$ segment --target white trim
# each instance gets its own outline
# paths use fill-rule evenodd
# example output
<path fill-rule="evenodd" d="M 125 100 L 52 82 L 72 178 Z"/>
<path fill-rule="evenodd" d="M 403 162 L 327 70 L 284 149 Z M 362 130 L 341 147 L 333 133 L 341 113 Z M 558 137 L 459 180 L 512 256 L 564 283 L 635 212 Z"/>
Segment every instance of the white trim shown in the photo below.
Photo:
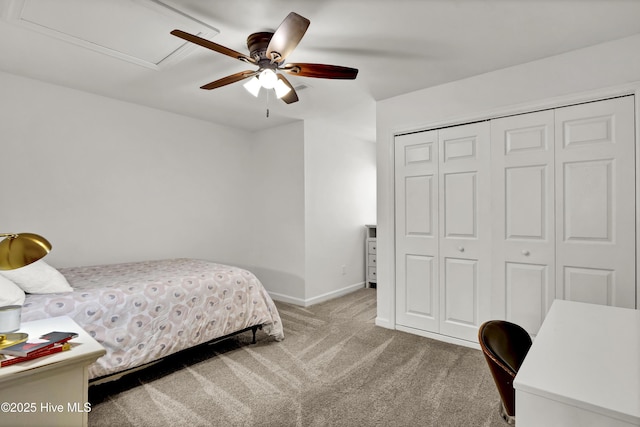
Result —
<path fill-rule="evenodd" d="M 271 298 L 275 301 L 277 301 L 296 305 L 301 306 L 305 306 L 305 300 L 300 298 L 292 297 L 287 295 L 269 291 L 267 291 Z"/>
<path fill-rule="evenodd" d="M 388 319 L 379 317 L 376 317 L 374 322 L 376 326 L 378 326 L 389 329 L 394 329 L 395 324 Z"/>
<path fill-rule="evenodd" d="M 529 113 L 542 110 L 553 109 L 583 103 L 590 102 L 628 95 L 637 95 L 640 90 L 640 80 L 629 84 L 620 85 L 555 97 L 532 102 L 515 104 L 505 107 L 495 108 L 481 112 L 451 118 L 434 122 L 427 122 L 426 124 L 392 129 L 391 137 L 393 138 L 397 135 L 465 124 L 480 121 L 490 120 L 502 117 Z"/>
<path fill-rule="evenodd" d="M 431 332 L 404 326 L 396 325 L 396 329 L 399 331 L 405 332 L 431 339 L 476 349 L 480 351 L 480 347 L 479 343 L 460 339 L 449 336 Z"/>
<path fill-rule="evenodd" d="M 358 290 L 365 287 L 365 282 L 361 282 L 336 290 L 311 298 L 305 300 L 305 307 L 316 304 L 333 299 L 338 297 L 343 296 Z"/>
<path fill-rule="evenodd" d="M 303 299 L 273 292 L 268 292 L 273 300 L 306 307 L 340 297 L 356 291 L 365 287 L 365 282 L 360 282 L 355 284 L 336 290 L 314 297 L 307 299 Z"/>
<path fill-rule="evenodd" d="M 636 276 L 635 280 L 636 286 L 636 309 L 640 309 L 640 286 L 638 285 L 640 278 L 640 257 L 638 241 L 638 237 L 640 233 L 640 154 L 640 85 L 635 87 L 635 144 L 636 166 L 635 172 L 636 180 L 636 231 Z"/>
<path fill-rule="evenodd" d="M 167 52 L 165 57 L 159 59 L 155 62 L 128 54 L 75 36 L 41 24 L 24 19 L 22 15 L 27 0 L 11 0 L 0 9 L 0 13 L 8 22 L 45 35 L 122 60 L 154 70 L 160 70 L 163 66 L 180 59 L 197 48 L 197 45 L 184 41 L 177 49 Z M 170 19 L 177 24 L 184 25 L 197 35 L 203 38 L 211 38 L 219 34 L 219 30 L 200 20 L 176 9 L 158 0 L 132 0 L 132 2 L 147 10 L 154 12 Z"/>
<path fill-rule="evenodd" d="M 396 132 L 392 131 L 387 137 L 390 141 L 386 144 L 378 144 L 381 154 L 377 155 L 379 159 L 389 159 L 389 165 L 378 165 L 378 168 L 388 168 L 386 180 L 378 178 L 377 182 L 378 188 L 377 200 L 384 200 L 383 194 L 386 190 L 388 203 L 384 205 L 378 205 L 377 218 L 377 256 L 376 260 L 377 266 L 377 306 L 387 305 L 388 317 L 384 318 L 377 317 L 375 322 L 386 322 L 387 328 L 396 329 L 396 314 L 395 309 L 396 303 L 395 240 L 395 159 L 394 140 Z M 388 150 L 385 157 L 384 149 Z M 386 239 L 389 243 L 385 244 Z"/>

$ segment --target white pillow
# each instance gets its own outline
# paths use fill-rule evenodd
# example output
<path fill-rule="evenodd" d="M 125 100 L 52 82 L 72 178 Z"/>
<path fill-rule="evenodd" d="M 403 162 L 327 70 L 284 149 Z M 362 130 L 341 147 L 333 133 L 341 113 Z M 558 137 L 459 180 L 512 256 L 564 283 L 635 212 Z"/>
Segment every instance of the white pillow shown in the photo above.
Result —
<path fill-rule="evenodd" d="M 5 278 L 9 279 L 19 286 L 24 292 L 38 294 L 65 292 L 74 291 L 64 276 L 58 271 L 44 262 L 42 259 L 26 266 L 13 270 L 4 270 L 0 272 Z"/>
<path fill-rule="evenodd" d="M 25 300 L 25 294 L 23 290 L 14 283 L 8 279 L 0 275 L 0 306 L 15 305 L 23 305 Z"/>

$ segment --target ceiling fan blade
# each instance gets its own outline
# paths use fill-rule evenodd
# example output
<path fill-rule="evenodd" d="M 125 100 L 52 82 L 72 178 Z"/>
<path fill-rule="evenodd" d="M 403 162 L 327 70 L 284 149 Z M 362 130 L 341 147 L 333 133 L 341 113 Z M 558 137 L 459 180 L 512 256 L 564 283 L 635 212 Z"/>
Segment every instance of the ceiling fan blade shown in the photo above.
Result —
<path fill-rule="evenodd" d="M 244 71 L 230 75 L 225 77 L 202 86 L 201 85 L 201 89 L 211 90 L 217 88 L 233 83 L 243 80 L 247 78 L 255 76 L 259 71 L 248 71 Z"/>
<path fill-rule="evenodd" d="M 280 70 L 288 73 L 294 75 L 306 77 L 333 79 L 355 79 L 358 73 L 358 69 L 333 65 L 304 63 L 290 63 L 283 66 Z"/>
<path fill-rule="evenodd" d="M 176 30 L 171 31 L 172 35 L 201 46 L 225 55 L 254 64 L 257 62 L 254 59 L 244 54 L 231 49 L 195 35 L 190 34 L 180 30 L 174 29 Z"/>
<path fill-rule="evenodd" d="M 289 81 L 282 74 L 278 74 L 278 79 L 282 81 L 290 88 L 290 92 L 287 93 L 287 94 L 280 98 L 283 101 L 287 104 L 290 104 L 298 101 L 299 99 L 295 90 Z"/>
<path fill-rule="evenodd" d="M 308 19 L 301 16 L 292 11 L 283 21 L 274 33 L 267 47 L 267 57 L 274 62 L 281 63 L 294 49 L 298 44 L 304 35 L 310 23 Z"/>

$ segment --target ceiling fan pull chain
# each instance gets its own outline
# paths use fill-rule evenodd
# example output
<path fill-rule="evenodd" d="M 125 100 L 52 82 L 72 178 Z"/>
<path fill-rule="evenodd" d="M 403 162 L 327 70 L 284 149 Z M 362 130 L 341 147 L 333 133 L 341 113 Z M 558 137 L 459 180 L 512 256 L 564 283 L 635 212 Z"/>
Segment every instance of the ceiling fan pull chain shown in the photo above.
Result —
<path fill-rule="evenodd" d="M 269 90 L 267 90 L 266 93 L 266 117 L 269 118 Z"/>

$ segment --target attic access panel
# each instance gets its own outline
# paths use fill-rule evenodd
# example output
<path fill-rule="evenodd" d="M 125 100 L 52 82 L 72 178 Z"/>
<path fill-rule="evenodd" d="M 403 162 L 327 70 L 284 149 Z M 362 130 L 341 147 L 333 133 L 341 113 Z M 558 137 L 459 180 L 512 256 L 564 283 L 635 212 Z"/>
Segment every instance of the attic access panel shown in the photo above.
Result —
<path fill-rule="evenodd" d="M 38 32 L 111 56 L 153 69 L 158 69 L 162 66 L 181 57 L 194 47 L 170 35 L 170 31 L 176 28 L 186 28 L 194 34 L 209 38 L 218 34 L 218 30 L 192 17 L 157 0 L 58 0 L 54 1 L 32 0 L 11 0 L 2 13 L 9 21 Z"/>

